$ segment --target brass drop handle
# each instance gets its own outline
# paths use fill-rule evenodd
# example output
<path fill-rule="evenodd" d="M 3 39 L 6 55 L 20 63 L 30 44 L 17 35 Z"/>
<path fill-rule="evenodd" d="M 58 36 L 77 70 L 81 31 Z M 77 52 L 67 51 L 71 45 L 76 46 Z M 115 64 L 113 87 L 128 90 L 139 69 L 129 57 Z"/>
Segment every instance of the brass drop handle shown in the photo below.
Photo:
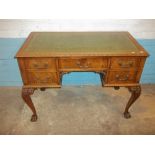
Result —
<path fill-rule="evenodd" d="M 89 68 L 90 63 L 88 62 L 86 62 L 83 66 L 80 61 L 77 61 L 76 64 L 81 68 Z"/>
<path fill-rule="evenodd" d="M 82 66 L 80 61 L 78 61 L 76 62 L 77 66 L 80 66 L 78 67 L 83 68 L 83 66 Z"/>
<path fill-rule="evenodd" d="M 47 77 L 46 80 L 51 80 L 51 77 Z"/>
<path fill-rule="evenodd" d="M 124 78 L 120 78 L 120 75 L 116 74 L 115 78 L 117 79 L 115 80 L 122 81 L 127 81 L 129 77 L 129 75 L 125 75 L 125 77 Z"/>
<path fill-rule="evenodd" d="M 121 67 L 125 68 L 128 67 L 132 67 L 133 65 L 133 61 L 128 61 L 126 62 L 122 61 L 124 62 L 120 61 L 118 63 Z"/>
<path fill-rule="evenodd" d="M 39 81 L 41 80 L 37 77 L 35 77 L 36 82 L 37 81 Z"/>
<path fill-rule="evenodd" d="M 48 63 L 45 63 L 41 66 L 39 66 L 39 65 L 35 63 L 36 64 L 33 64 L 34 67 L 38 69 L 44 69 L 48 68 Z"/>
<path fill-rule="evenodd" d="M 51 77 L 46 77 L 45 79 L 41 79 L 37 77 L 34 79 L 39 82 L 48 82 L 46 81 L 51 80 Z"/>
<path fill-rule="evenodd" d="M 34 64 L 32 65 L 36 68 L 38 68 L 38 64 Z"/>
<path fill-rule="evenodd" d="M 86 68 L 89 68 L 90 63 L 88 61 L 84 67 Z"/>
<path fill-rule="evenodd" d="M 44 66 L 44 68 L 48 68 L 48 63 L 45 63 Z"/>

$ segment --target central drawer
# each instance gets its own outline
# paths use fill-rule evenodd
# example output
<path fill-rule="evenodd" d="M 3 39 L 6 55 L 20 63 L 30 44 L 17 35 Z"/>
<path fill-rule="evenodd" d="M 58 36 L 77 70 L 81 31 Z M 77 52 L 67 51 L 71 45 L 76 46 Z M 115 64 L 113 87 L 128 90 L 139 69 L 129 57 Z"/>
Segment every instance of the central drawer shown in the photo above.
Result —
<path fill-rule="evenodd" d="M 60 58 L 59 62 L 59 66 L 61 70 L 73 69 L 82 70 L 98 69 L 101 70 L 99 69 L 107 68 L 107 66 L 108 60 L 105 58 Z"/>

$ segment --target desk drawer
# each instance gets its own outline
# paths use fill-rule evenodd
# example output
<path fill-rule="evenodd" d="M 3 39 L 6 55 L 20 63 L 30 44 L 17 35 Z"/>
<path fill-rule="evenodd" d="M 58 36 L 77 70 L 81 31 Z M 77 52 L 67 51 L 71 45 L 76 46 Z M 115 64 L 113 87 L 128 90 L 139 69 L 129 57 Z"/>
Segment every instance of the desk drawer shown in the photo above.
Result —
<path fill-rule="evenodd" d="M 136 82 L 136 78 L 137 72 L 135 71 L 109 71 L 108 78 L 108 83 L 115 84 L 122 83 L 120 84 L 127 83 L 132 83 Z"/>
<path fill-rule="evenodd" d="M 34 84 L 32 85 L 37 84 L 35 85 L 40 84 L 38 85 L 50 84 L 57 85 L 58 83 L 58 77 L 56 72 L 37 72 L 27 71 L 27 74 L 28 84 Z"/>
<path fill-rule="evenodd" d="M 105 59 L 103 58 L 61 58 L 60 61 L 60 69 L 73 69 L 86 70 L 95 68 L 95 69 L 99 68 L 98 69 L 106 68 L 107 66 L 107 62 L 108 62 L 106 58 Z"/>
<path fill-rule="evenodd" d="M 127 57 L 123 58 L 125 57 L 118 57 L 116 58 L 111 58 L 111 68 L 113 69 L 117 69 L 115 68 L 120 69 L 133 69 L 137 67 L 138 67 L 139 63 L 139 58 Z"/>
<path fill-rule="evenodd" d="M 54 58 L 25 58 L 24 64 L 25 62 L 25 68 L 28 69 L 40 69 L 38 70 L 43 69 L 47 69 L 54 70 L 55 72 L 56 68 L 56 62 Z"/>

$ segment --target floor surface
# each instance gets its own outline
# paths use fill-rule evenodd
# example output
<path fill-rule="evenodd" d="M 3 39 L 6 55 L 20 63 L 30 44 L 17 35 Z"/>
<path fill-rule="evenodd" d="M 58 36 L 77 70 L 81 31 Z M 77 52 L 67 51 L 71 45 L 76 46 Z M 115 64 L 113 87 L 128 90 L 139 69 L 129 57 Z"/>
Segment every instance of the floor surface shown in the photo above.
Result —
<path fill-rule="evenodd" d="M 99 86 L 64 86 L 60 89 L 48 89 L 43 92 L 37 90 L 32 97 L 32 99 L 36 107 L 39 117 L 37 122 L 32 123 L 30 120 L 31 112 L 27 106 L 24 102 L 21 97 L 21 87 L 0 87 L 0 134 L 20 134 L 46 134 L 69 135 L 73 134 L 80 135 L 94 135 L 121 134 L 155 134 L 155 85 L 142 85 L 142 93 L 140 97 L 131 108 L 130 111 L 132 115 L 132 119 L 124 119 L 122 114 L 124 110 L 126 104 L 130 96 L 130 94 L 126 88 L 122 88 L 119 90 L 115 90 L 112 88 L 103 88 Z"/>

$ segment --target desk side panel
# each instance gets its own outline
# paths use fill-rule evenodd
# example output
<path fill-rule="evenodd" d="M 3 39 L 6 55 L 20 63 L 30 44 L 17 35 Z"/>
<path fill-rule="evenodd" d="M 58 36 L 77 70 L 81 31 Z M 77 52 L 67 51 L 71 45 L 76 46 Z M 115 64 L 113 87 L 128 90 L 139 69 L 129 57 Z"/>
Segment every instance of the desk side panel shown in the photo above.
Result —
<path fill-rule="evenodd" d="M 28 84 L 26 73 L 25 69 L 24 58 L 17 58 L 18 64 L 20 71 L 22 79 L 24 85 Z"/>

